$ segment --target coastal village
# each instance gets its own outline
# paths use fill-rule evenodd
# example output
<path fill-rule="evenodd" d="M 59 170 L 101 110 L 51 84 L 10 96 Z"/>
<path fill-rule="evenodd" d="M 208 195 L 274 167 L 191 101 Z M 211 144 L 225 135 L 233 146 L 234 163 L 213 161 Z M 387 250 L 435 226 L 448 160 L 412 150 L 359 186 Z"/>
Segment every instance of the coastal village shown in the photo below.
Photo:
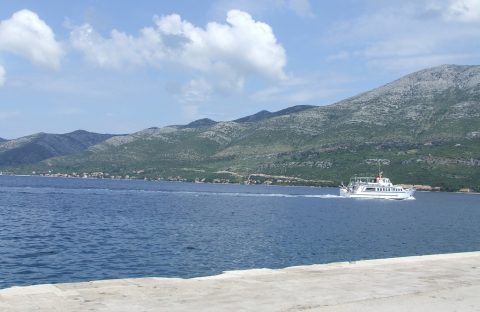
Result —
<path fill-rule="evenodd" d="M 209 183 L 220 184 L 240 183 L 244 184 L 283 185 L 314 186 L 332 186 L 333 181 L 323 180 L 308 180 L 294 177 L 269 175 L 258 173 L 249 175 L 242 180 L 242 182 L 238 182 L 238 179 L 234 180 L 223 178 L 212 178 L 214 179 L 200 178 L 190 179 L 180 176 L 172 176 L 151 178 L 147 177 L 140 177 L 136 175 L 114 175 L 104 172 L 93 172 L 89 173 L 85 172 L 79 173 L 74 172 L 70 173 L 55 173 L 51 172 L 45 173 L 37 173 L 36 171 L 32 171 L 31 175 L 34 176 L 55 177 L 70 178 L 95 179 L 130 180 L 160 181 L 179 182 Z M 418 191 L 423 191 L 438 192 L 443 191 L 441 187 L 428 185 L 416 184 L 398 184 L 405 188 L 414 188 Z M 457 191 L 463 193 L 474 193 L 475 191 L 470 188 L 462 188 Z M 0 175 L 11 175 L 9 172 L 0 172 Z M 140 170 L 135 173 L 142 174 L 145 172 Z M 241 175 L 234 173 L 234 175 L 242 177 Z M 226 173 L 225 171 L 221 173 Z"/>

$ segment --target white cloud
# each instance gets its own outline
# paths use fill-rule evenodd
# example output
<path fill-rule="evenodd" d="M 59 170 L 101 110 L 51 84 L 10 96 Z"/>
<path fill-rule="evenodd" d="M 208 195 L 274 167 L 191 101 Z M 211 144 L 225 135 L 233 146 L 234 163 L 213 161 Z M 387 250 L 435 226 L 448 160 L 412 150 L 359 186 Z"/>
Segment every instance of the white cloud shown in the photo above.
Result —
<path fill-rule="evenodd" d="M 151 28 L 145 28 L 141 30 L 140 35 L 136 37 L 114 30 L 111 33 L 110 38 L 104 38 L 94 30 L 92 26 L 88 24 L 74 28 L 70 35 L 70 40 L 72 47 L 82 52 L 87 60 L 92 64 L 104 67 L 116 68 L 120 69 L 126 66 L 137 65 L 142 65 L 160 60 L 166 56 L 163 53 L 164 46 L 159 33 Z"/>
<path fill-rule="evenodd" d="M 0 22 L 0 49 L 15 54 L 20 55 L 28 59 L 35 64 L 57 69 L 59 68 L 61 59 L 63 55 L 63 51 L 61 45 L 56 41 L 52 29 L 34 12 L 27 10 L 20 10 L 12 15 L 11 18 Z"/>
<path fill-rule="evenodd" d="M 1 64 L 0 67 L 0 87 L 3 86 L 6 80 L 6 72 L 3 66 Z"/>
<path fill-rule="evenodd" d="M 286 56 L 283 47 L 277 41 L 270 26 L 264 23 L 256 21 L 246 12 L 234 10 L 228 12 L 225 24 L 213 22 L 207 24 L 205 28 L 196 27 L 190 23 L 182 20 L 179 15 L 171 15 L 154 19 L 162 36 L 170 36 L 176 39 L 177 45 L 164 47 L 171 52 L 171 59 L 189 67 L 206 72 L 228 71 L 230 75 L 246 76 L 250 74 L 255 74 L 273 79 L 280 79 L 285 77 L 283 70 L 286 63 Z"/>
<path fill-rule="evenodd" d="M 477 28 L 478 24 L 470 23 L 476 19 L 476 14 L 480 14 L 480 0 L 430 0 L 422 1 L 390 2 L 372 11 L 368 10 L 357 18 L 339 23 L 326 42 L 330 46 L 337 45 L 339 51 L 328 56 L 330 61 L 360 60 L 369 65 L 379 68 L 401 73 L 405 73 L 431 66 L 439 65 L 445 63 L 459 63 L 478 62 L 478 56 L 467 52 L 476 50 L 475 44 L 480 38 L 480 34 Z"/>
<path fill-rule="evenodd" d="M 466 22 L 476 22 L 480 21 L 480 0 L 451 0 L 446 12 L 446 17 L 451 19 L 458 20 Z"/>
<path fill-rule="evenodd" d="M 237 9 L 249 12 L 255 15 L 266 15 L 282 11 L 289 11 L 300 17 L 314 17 L 315 15 L 313 12 L 310 0 L 264 0 L 260 1 L 256 0 L 218 0 L 213 6 L 212 10 L 216 16 L 223 16 L 224 13 L 232 9 Z"/>
<path fill-rule="evenodd" d="M 286 54 L 284 49 L 278 42 L 271 28 L 268 24 L 254 20 L 248 13 L 237 10 L 232 10 L 227 13 L 226 23 L 209 22 L 204 28 L 198 27 L 187 21 L 183 20 L 176 14 L 154 18 L 155 27 L 147 27 L 141 30 L 137 37 L 113 30 L 108 38 L 104 38 L 99 34 L 88 24 L 75 28 L 71 33 L 70 40 L 73 47 L 83 53 L 88 61 L 94 65 L 121 69 L 125 67 L 143 65 L 161 66 L 168 64 L 177 64 L 195 72 L 202 73 L 214 86 L 215 91 L 226 92 L 242 90 L 245 79 L 251 76 L 259 77 L 270 80 L 281 80 L 285 78 L 284 68 L 286 64 Z"/>
<path fill-rule="evenodd" d="M 195 79 L 189 81 L 189 83 L 181 88 L 180 93 L 181 97 L 181 101 L 188 102 L 203 102 L 207 100 L 212 93 L 212 88 L 211 84 L 204 79 Z"/>

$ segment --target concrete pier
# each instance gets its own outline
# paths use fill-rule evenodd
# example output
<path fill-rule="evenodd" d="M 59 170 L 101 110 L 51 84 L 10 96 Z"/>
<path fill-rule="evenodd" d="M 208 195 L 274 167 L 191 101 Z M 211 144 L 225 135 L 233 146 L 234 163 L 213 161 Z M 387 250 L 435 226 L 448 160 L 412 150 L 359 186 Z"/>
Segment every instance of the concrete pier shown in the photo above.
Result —
<path fill-rule="evenodd" d="M 151 277 L 147 278 L 110 280 L 78 283 L 16 287 L 0 290 L 0 312 L 29 311 L 41 312 L 100 311 L 104 312 L 183 311 L 438 311 L 480 311 L 480 252 L 410 257 L 293 267 L 278 270 L 260 269 L 228 272 L 216 276 L 188 279 Z"/>

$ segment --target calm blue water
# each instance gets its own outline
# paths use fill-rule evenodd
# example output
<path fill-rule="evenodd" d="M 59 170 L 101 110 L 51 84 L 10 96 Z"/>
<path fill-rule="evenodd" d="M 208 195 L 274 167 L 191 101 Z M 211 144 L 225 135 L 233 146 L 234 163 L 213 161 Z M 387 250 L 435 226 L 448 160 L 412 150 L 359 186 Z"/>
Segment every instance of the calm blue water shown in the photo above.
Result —
<path fill-rule="evenodd" d="M 336 197 L 337 189 L 263 186 L 221 185 L 157 182 L 93 180 L 29 177 L 0 177 L 0 288 L 16 285 L 80 281 L 113 278 L 152 276 L 190 277 L 217 274 L 227 270 L 268 267 L 275 268 L 297 265 L 361 259 L 480 250 L 480 195 L 436 193 L 416 193 L 416 200 L 398 201 L 344 199 Z"/>

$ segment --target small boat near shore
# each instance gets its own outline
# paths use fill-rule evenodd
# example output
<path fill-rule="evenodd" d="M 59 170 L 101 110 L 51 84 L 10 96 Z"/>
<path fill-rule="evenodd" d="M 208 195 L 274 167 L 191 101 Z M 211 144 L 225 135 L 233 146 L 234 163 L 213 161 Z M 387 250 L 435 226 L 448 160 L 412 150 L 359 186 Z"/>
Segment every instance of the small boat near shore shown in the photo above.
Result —
<path fill-rule="evenodd" d="M 341 185 L 339 191 L 341 197 L 356 198 L 381 199 L 395 199 L 399 200 L 408 199 L 414 199 L 415 188 L 410 188 L 406 189 L 399 185 L 393 185 L 388 178 L 382 177 L 382 173 L 380 173 L 374 177 L 358 177 L 356 176 L 351 178 L 349 183 L 347 186 Z"/>

